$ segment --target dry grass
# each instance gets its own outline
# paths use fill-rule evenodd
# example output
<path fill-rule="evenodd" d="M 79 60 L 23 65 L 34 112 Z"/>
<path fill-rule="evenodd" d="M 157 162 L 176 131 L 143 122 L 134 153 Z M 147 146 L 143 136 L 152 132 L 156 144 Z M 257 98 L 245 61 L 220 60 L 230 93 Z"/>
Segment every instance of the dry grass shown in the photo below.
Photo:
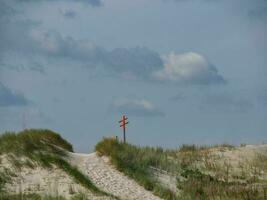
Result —
<path fill-rule="evenodd" d="M 107 138 L 97 144 L 96 149 L 99 153 L 110 157 L 112 162 L 118 169 L 134 179 L 146 188 L 153 191 L 157 195 L 165 199 L 204 200 L 266 200 L 266 177 L 264 179 L 264 173 L 266 176 L 267 165 L 267 156 L 262 154 L 258 154 L 251 160 L 245 160 L 238 166 L 229 158 L 223 156 L 224 153 L 235 152 L 237 148 L 228 144 L 209 146 L 184 145 L 176 150 L 163 150 L 162 148 L 140 147 L 128 144 L 122 144 L 115 140 Z M 153 177 L 149 170 L 152 167 L 166 171 L 171 175 L 177 177 L 177 182 L 178 194 L 165 195 L 165 190 L 156 191 L 156 188 L 163 188 Z"/>

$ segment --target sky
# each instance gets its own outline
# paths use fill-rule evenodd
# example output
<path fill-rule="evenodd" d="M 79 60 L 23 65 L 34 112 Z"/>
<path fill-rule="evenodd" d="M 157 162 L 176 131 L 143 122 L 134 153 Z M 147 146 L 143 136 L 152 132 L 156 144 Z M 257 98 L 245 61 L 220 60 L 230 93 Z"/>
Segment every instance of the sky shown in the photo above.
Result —
<path fill-rule="evenodd" d="M 116 136 L 123 137 L 118 121 L 124 113 L 130 120 L 126 132 L 128 142 L 139 145 L 160 146 L 167 148 L 175 148 L 182 144 L 213 144 L 228 143 L 238 145 L 242 143 L 257 144 L 267 142 L 267 19 L 267 0 L 101 0 L 0 0 L 0 132 L 19 131 L 25 128 L 42 128 L 54 130 L 72 143 L 77 152 L 92 152 L 95 144 L 104 137 Z"/>

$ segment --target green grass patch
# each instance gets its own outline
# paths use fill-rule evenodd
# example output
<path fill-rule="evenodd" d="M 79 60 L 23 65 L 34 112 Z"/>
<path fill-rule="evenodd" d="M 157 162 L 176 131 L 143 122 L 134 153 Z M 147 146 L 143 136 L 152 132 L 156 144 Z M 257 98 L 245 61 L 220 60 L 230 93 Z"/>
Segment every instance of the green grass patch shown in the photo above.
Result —
<path fill-rule="evenodd" d="M 41 152 L 61 154 L 62 152 L 59 148 L 69 151 L 73 152 L 73 149 L 71 144 L 62 138 L 59 134 L 49 130 L 43 129 L 29 129 L 17 133 L 13 132 L 7 132 L 1 135 L 0 138 L 0 155 L 6 153 L 12 153 L 16 155 L 17 156 L 24 155 L 28 155 L 32 154 L 37 151 L 37 152 Z M 54 146 L 61 147 L 57 148 Z"/>

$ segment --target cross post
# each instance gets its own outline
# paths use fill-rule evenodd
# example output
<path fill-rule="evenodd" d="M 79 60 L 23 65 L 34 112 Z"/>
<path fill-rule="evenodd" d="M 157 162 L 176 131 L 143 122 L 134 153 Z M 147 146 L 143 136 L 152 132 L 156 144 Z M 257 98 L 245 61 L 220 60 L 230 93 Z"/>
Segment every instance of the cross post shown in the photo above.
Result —
<path fill-rule="evenodd" d="M 126 143 L 126 124 L 130 123 L 127 121 L 129 119 L 124 115 L 123 115 L 121 120 L 119 121 L 120 125 L 121 128 L 122 126 L 123 132 L 123 142 Z"/>

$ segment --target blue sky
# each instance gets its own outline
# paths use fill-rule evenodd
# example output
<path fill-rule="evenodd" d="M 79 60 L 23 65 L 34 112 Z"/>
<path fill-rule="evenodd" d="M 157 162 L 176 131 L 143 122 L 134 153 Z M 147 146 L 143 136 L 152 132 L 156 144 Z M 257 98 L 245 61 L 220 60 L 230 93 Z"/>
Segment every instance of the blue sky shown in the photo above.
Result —
<path fill-rule="evenodd" d="M 267 141 L 267 86 L 266 82 L 267 72 L 267 39 L 267 0 L 137 0 L 133 1 L 121 0 L 1 0 L 0 15 L 0 131 L 17 131 L 23 128 L 48 128 L 57 131 L 73 143 L 76 150 L 84 152 L 92 151 L 96 143 L 104 136 L 122 135 L 118 122 L 122 114 L 126 114 L 130 121 L 127 134 L 129 142 L 140 145 L 149 145 L 173 148 L 185 143 L 207 144 L 226 143 L 236 144 L 245 143 L 261 143 Z"/>

